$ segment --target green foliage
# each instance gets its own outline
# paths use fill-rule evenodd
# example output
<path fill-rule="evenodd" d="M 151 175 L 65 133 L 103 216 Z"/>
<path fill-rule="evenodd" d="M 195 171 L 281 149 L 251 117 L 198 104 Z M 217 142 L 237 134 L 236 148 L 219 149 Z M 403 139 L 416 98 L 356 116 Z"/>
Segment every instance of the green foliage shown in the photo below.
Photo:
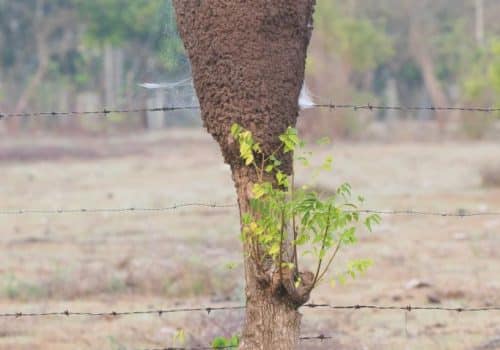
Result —
<path fill-rule="evenodd" d="M 466 38 L 463 34 L 467 32 L 467 24 L 464 19 L 458 18 L 446 18 L 438 23 L 439 27 L 438 35 L 435 35 L 432 41 L 432 47 L 435 54 L 436 70 L 437 77 L 443 82 L 455 82 L 460 75 L 462 70 L 473 58 L 473 51 L 470 47 L 476 45 L 471 38 Z"/>
<path fill-rule="evenodd" d="M 373 69 L 378 65 L 389 58 L 394 55 L 393 45 L 390 38 L 383 30 L 379 28 L 371 21 L 365 18 L 357 19 L 341 14 L 339 6 L 336 1 L 319 1 L 315 13 L 315 24 L 318 31 L 322 34 L 330 38 L 328 50 L 336 50 L 346 58 L 354 68 L 361 71 Z"/>
<path fill-rule="evenodd" d="M 175 69 L 180 59 L 184 57 L 184 48 L 177 32 L 173 6 L 170 0 L 140 0 L 128 1 L 125 5 L 123 0 L 77 0 L 78 13 L 86 26 L 85 37 L 88 43 L 96 45 L 109 44 L 117 47 L 121 47 L 133 45 L 150 46 L 152 50 L 165 65 L 167 69 Z"/>
<path fill-rule="evenodd" d="M 27 109 L 45 110 L 70 109 L 81 102 L 88 108 L 100 100 L 107 103 L 110 87 L 103 83 L 103 77 L 113 81 L 119 88 L 114 89 L 112 102 L 123 106 L 135 102 L 125 99 L 137 95 L 139 89 L 136 84 L 151 76 L 178 77 L 185 66 L 186 58 L 182 42 L 177 32 L 172 0 L 20 0 L 16 1 L 0 1 L 0 72 L 3 87 L 0 98 L 3 109 L 14 109 L 23 94 L 28 91 Z M 103 46 L 114 48 L 109 56 L 103 53 Z M 125 122 L 129 125 L 137 126 L 141 124 L 128 118 Z M 90 125 L 82 121 L 82 125 L 96 129 L 96 123 Z M 33 79 L 38 69 L 42 80 Z M 113 69 L 106 63 L 106 59 L 113 61 Z M 121 128 L 124 123 L 112 123 L 111 125 Z M 34 80 L 35 86 L 27 89 Z"/>
<path fill-rule="evenodd" d="M 215 338 L 212 343 L 212 347 L 213 349 L 217 349 L 224 348 L 224 349 L 231 348 L 238 348 L 239 344 L 239 337 L 238 335 L 234 335 L 230 338 L 220 337 L 220 336 Z"/>
<path fill-rule="evenodd" d="M 476 99 L 486 94 L 490 88 L 497 92 L 500 92 L 500 39 L 492 41 L 488 48 L 478 50 L 472 63 L 468 68 L 468 73 L 463 82 L 465 93 L 469 98 Z"/>
<path fill-rule="evenodd" d="M 341 284 L 346 284 L 348 278 L 355 279 L 359 275 L 363 275 L 369 267 L 373 265 L 372 261 L 368 259 L 358 259 L 356 260 L 349 261 L 346 270 L 336 276 L 334 280 L 331 281 L 334 286 L 336 281 Z"/>
<path fill-rule="evenodd" d="M 252 133 L 235 123 L 231 129 L 231 134 L 239 144 L 240 155 L 246 166 L 254 166 L 258 179 L 252 189 L 252 197 L 250 201 L 251 213 L 243 213 L 243 238 L 254 243 L 254 253 L 258 260 L 271 256 L 275 266 L 291 268 L 297 264 L 297 254 L 287 259 L 284 255 L 285 245 L 289 243 L 297 253 L 297 247 L 305 248 L 304 254 L 312 254 L 319 262 L 315 278 L 315 282 L 323 277 L 341 246 L 351 245 L 357 242 L 356 228 L 361 219 L 358 207 L 363 201 L 362 197 L 352 198 L 351 186 L 347 183 L 339 186 L 334 195 L 323 199 L 317 192 L 309 190 L 307 186 L 298 189 L 294 187 L 292 177 L 284 173 L 280 168 L 281 163 L 277 158 L 277 154 L 293 152 L 304 145 L 294 128 L 289 128 L 279 137 L 281 146 L 269 155 L 264 155 L 260 146 L 254 139 Z M 352 278 L 358 273 L 364 272 L 369 265 L 364 259 L 349 266 L 348 273 Z M 374 224 L 380 223 L 379 215 L 370 215 L 362 220 L 367 229 L 371 231 Z M 314 171 L 331 170 L 333 159 L 328 156 L 323 163 Z M 309 153 L 304 152 L 298 157 L 302 162 L 307 161 Z M 330 254 L 329 263 L 322 268 L 322 261 Z M 294 231 L 289 237 L 289 230 Z"/>
<path fill-rule="evenodd" d="M 173 342 L 174 344 L 178 344 L 182 346 L 184 345 L 186 341 L 186 337 L 185 330 L 179 327 L 173 337 Z"/>
<path fill-rule="evenodd" d="M 46 295 L 46 291 L 39 286 L 30 282 L 19 280 L 16 276 L 11 274 L 4 277 L 4 279 L 0 285 L 1 289 L 0 291 L 0 295 L 12 300 L 28 300 L 42 297 Z"/>
<path fill-rule="evenodd" d="M 472 101 L 494 107 L 500 107 L 498 100 L 498 96 L 500 93 L 500 37 L 491 41 L 489 45 L 483 49 L 478 49 L 472 64 L 467 67 L 467 74 L 462 83 L 465 97 L 467 101 Z M 464 116 L 462 125 L 466 135 L 474 139 L 480 139 L 490 130 L 494 120 L 491 116 L 483 113 L 479 115 L 466 115 Z"/>

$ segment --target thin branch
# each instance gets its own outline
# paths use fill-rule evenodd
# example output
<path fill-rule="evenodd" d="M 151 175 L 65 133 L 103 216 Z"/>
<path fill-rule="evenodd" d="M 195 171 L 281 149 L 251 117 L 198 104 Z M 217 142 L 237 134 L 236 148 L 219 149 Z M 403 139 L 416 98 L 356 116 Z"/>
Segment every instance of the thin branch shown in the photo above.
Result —
<path fill-rule="evenodd" d="M 273 156 L 281 149 L 283 145 L 282 144 L 272 152 L 271 153 L 269 156 L 263 159 L 265 164 L 265 162 L 266 162 Z"/>
<path fill-rule="evenodd" d="M 297 244 L 296 246 L 297 235 L 296 222 L 295 211 L 293 211 L 292 214 L 293 237 L 293 258 L 294 266 L 296 271 L 299 272 L 298 259 Z M 294 197 L 294 174 L 292 174 L 291 177 L 291 185 L 290 189 L 291 193 L 291 199 L 293 203 Z"/>
<path fill-rule="evenodd" d="M 283 207 L 281 214 L 281 224 L 280 241 L 279 260 L 279 267 L 280 281 L 283 281 L 282 265 L 283 263 L 283 245 L 284 237 L 285 217 L 285 210 Z"/>
<path fill-rule="evenodd" d="M 263 182 L 263 178 L 264 177 L 260 176 L 259 169 L 255 162 L 256 161 L 252 162 L 253 167 L 254 166 L 256 173 L 256 174 L 258 178 L 259 182 Z"/>
<path fill-rule="evenodd" d="M 266 159 L 262 153 L 262 159 L 260 171 L 260 181 L 263 181 L 264 175 L 264 169 L 266 161 Z"/>
<path fill-rule="evenodd" d="M 318 282 L 321 281 L 321 280 L 329 269 L 340 248 L 341 244 L 341 240 L 339 239 L 333 254 L 330 258 L 322 273 L 320 275 L 318 279 Z"/>
<path fill-rule="evenodd" d="M 328 216 L 327 223 L 325 229 L 321 247 L 320 252 L 320 257 L 319 257 L 317 269 L 315 274 L 313 282 L 311 285 L 311 290 L 314 288 L 317 282 L 320 271 L 322 265 L 323 259 L 322 255 L 324 251 L 327 237 L 330 226 L 330 221 L 331 223 L 330 217 L 331 209 L 331 205 L 329 205 L 328 210 Z"/>

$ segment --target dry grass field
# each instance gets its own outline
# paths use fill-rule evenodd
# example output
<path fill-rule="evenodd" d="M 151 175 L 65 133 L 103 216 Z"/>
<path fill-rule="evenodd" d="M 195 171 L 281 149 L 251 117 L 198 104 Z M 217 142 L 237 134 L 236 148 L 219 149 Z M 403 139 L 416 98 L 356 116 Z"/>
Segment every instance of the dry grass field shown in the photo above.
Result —
<path fill-rule="evenodd" d="M 237 209 L 187 208 L 163 212 L 148 212 L 0 215 L 0 312 L 13 312 L 141 310 L 198 305 L 239 305 L 244 301 Z M 80 138 L 72 139 L 27 138 L 0 140 L 0 209 L 31 209 L 135 207 L 159 207 L 188 202 L 231 203 L 235 201 L 229 169 L 223 163 L 217 147 L 203 131 L 173 130 L 157 134 L 103 139 Z M 360 244 L 343 251 L 334 268 L 340 271 L 349 258 L 372 258 L 374 263 L 365 276 L 340 286 L 322 285 L 312 296 L 312 302 L 339 304 L 375 304 L 461 306 L 500 305 L 500 216 L 469 217 L 383 216 L 383 221 L 371 234 L 360 232 Z M 313 150 L 317 160 L 330 153 L 334 156 L 334 172 L 319 176 L 317 187 L 328 192 L 344 181 L 350 181 L 356 193 L 366 196 L 366 208 L 450 211 L 500 211 L 500 188 L 481 184 L 481 169 L 490 164 L 500 163 L 500 143 L 451 143 L 355 144 L 335 143 L 329 146 L 316 146 Z M 243 316 L 241 311 L 202 312 L 114 317 L 66 317 L 0 319 L 0 350 L 75 350 L 79 349 L 122 350 L 207 345 L 217 335 L 229 336 L 239 331 Z M 500 312 L 465 313 L 350 310 L 344 311 L 304 309 L 303 335 L 331 335 L 332 340 L 303 342 L 303 349 L 500 349 Z M 185 331 L 185 344 L 173 343 L 180 328 Z M 305 170 L 298 169 L 298 182 L 304 182 Z"/>

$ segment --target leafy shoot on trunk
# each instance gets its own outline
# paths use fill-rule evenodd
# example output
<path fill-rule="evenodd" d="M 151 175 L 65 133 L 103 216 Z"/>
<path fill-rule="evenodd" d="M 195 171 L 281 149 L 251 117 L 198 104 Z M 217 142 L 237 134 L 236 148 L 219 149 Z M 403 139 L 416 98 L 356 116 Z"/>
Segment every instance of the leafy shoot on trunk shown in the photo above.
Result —
<path fill-rule="evenodd" d="M 310 153 L 303 151 L 304 143 L 299 137 L 296 129 L 289 127 L 279 138 L 280 142 L 279 147 L 266 155 L 250 131 L 237 124 L 232 124 L 231 135 L 238 142 L 240 156 L 244 165 L 254 169 L 257 180 L 251 187 L 250 210 L 242 215 L 242 238 L 250 244 L 253 257 L 257 263 L 258 271 L 263 287 L 270 287 L 275 294 L 288 296 L 298 308 L 307 301 L 311 291 L 325 278 L 341 248 L 358 243 L 357 230 L 362 222 L 370 232 L 374 224 L 380 223 L 380 217 L 374 214 L 361 217 L 359 206 L 364 202 L 362 197 L 353 198 L 351 187 L 348 183 L 339 186 L 332 195 L 325 197 L 307 186 L 295 188 L 293 175 L 282 172 L 280 157 L 288 153 L 301 153 L 297 158 L 303 165 L 309 166 Z M 347 270 L 337 276 L 336 280 L 343 284 L 347 276 L 354 278 L 359 274 L 364 272 L 372 264 L 367 258 L 349 262 Z M 304 255 L 311 255 L 316 262 L 313 272 L 298 270 Z M 313 170 L 311 177 L 317 177 L 319 171 L 331 169 L 332 158 L 328 157 L 321 166 Z"/>

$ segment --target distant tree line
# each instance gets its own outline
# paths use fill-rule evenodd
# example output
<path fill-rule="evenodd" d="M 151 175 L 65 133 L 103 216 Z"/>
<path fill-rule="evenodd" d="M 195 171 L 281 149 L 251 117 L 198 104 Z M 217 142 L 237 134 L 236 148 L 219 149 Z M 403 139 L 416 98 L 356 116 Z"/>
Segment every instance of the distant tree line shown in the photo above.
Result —
<path fill-rule="evenodd" d="M 98 106 L 131 107 L 143 103 L 145 91 L 138 87 L 138 83 L 164 76 L 174 76 L 189 69 L 182 44 L 177 34 L 171 0 L 19 0 L 15 1 L 1 0 L 0 5 L 0 109 L 17 112 L 28 110 L 60 110 L 91 109 Z M 41 122 L 14 120 L 10 122 L 10 129 L 39 127 Z M 71 120 L 68 126 L 78 127 L 79 121 Z"/>
<path fill-rule="evenodd" d="M 371 2 L 356 0 L 317 0 L 314 22 L 315 29 L 309 51 L 306 72 L 306 80 L 315 102 L 374 103 L 393 105 L 477 105 L 496 106 L 500 90 L 500 2 L 493 0 L 382 0 Z M 154 93 L 138 86 L 142 82 L 156 82 L 180 80 L 190 75 L 190 67 L 177 31 L 171 0 L 0 0 L 0 111 L 92 109 L 97 106 L 120 107 L 146 106 Z M 462 121 L 471 137 L 480 137 L 488 131 L 492 119 L 478 115 L 476 119 L 456 113 L 409 113 L 404 115 L 389 112 L 369 113 L 339 110 L 335 119 L 328 112 L 315 110 L 315 123 L 298 123 L 305 133 L 320 134 L 330 129 L 334 137 L 356 137 L 372 120 L 387 121 L 406 118 L 438 121 L 439 129 L 446 130 L 450 121 Z M 100 130 L 105 127 L 143 127 L 142 118 L 115 115 L 112 124 L 90 123 L 80 120 L 64 120 L 59 122 L 18 120 L 8 122 L 11 130 L 51 127 L 83 128 Z"/>
<path fill-rule="evenodd" d="M 393 105 L 408 105 L 443 106 L 473 105 L 498 106 L 500 89 L 500 23 L 497 19 L 500 14 L 500 2 L 493 0 L 384 0 L 369 2 L 357 0 L 342 1 L 338 0 L 325 1 L 319 0 L 315 16 L 315 28 L 306 78 L 313 92 L 337 102 L 374 103 Z M 492 119 L 479 115 L 475 118 L 455 113 L 418 113 L 402 115 L 388 112 L 380 112 L 377 117 L 381 119 L 404 117 L 437 120 L 440 128 L 444 130 L 450 120 L 463 120 L 467 123 L 477 123 L 466 126 L 470 136 L 479 137 L 487 131 Z M 308 126 L 311 132 L 324 130 L 325 124 L 334 123 L 338 135 L 351 136 L 357 132 L 364 120 L 359 112 L 338 112 L 353 118 L 338 118 L 334 120 L 325 112 L 319 122 Z"/>

